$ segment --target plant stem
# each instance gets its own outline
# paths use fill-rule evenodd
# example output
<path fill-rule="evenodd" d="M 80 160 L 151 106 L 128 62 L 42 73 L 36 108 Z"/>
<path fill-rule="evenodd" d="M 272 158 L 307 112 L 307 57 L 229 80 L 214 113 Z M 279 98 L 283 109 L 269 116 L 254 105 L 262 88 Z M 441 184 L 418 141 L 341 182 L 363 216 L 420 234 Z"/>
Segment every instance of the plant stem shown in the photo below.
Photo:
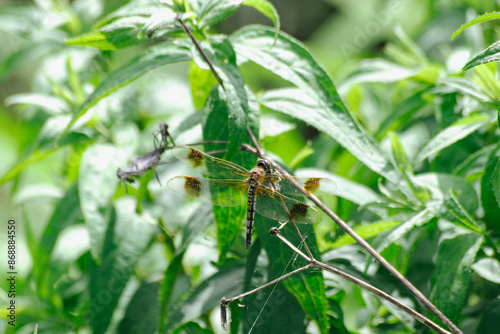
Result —
<path fill-rule="evenodd" d="M 260 151 L 244 143 L 241 148 L 263 159 L 265 159 L 271 164 L 274 169 L 283 175 L 290 177 L 290 182 L 321 209 L 331 218 L 347 233 L 363 247 L 395 277 L 424 305 L 433 313 L 455 334 L 463 334 L 461 330 L 452 322 L 435 306 L 409 281 L 400 273 L 368 243 L 363 239 L 349 226 L 344 221 L 328 208 L 315 196 L 308 192 L 297 182 L 280 166 L 271 160 Z"/>

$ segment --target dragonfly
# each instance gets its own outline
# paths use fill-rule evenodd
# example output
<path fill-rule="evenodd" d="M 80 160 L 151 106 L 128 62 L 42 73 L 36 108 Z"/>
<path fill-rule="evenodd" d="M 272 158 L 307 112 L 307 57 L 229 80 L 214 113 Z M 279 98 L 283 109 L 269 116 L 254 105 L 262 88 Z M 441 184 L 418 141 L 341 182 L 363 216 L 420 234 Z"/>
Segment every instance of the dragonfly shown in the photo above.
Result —
<path fill-rule="evenodd" d="M 317 177 L 288 177 L 276 174 L 272 172 L 269 164 L 263 159 L 258 160 L 255 168 L 250 171 L 232 162 L 217 158 L 188 146 L 177 146 L 172 149 L 174 156 L 185 164 L 209 178 L 205 178 L 189 176 L 177 176 L 170 179 L 167 184 L 168 188 L 187 197 L 200 199 L 204 202 L 219 206 L 237 206 L 247 202 L 245 249 L 250 247 L 255 216 L 255 211 L 263 216 L 279 222 L 286 222 L 292 220 L 297 223 L 317 223 L 321 217 L 315 208 L 303 202 L 304 194 L 291 183 L 292 178 L 303 186 L 307 193 L 320 195 L 334 193 L 336 185 L 332 179 Z"/>

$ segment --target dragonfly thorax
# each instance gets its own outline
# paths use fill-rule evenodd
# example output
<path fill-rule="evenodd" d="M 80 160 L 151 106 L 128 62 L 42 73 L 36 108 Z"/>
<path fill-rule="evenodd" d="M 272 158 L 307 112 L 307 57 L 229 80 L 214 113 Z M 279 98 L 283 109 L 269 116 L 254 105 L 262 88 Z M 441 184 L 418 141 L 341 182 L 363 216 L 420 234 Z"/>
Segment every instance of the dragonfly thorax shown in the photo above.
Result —
<path fill-rule="evenodd" d="M 246 182 L 248 186 L 256 186 L 261 183 L 263 182 L 263 176 L 267 175 L 266 170 L 258 166 L 254 168 L 249 172 L 249 176 L 246 181 Z"/>

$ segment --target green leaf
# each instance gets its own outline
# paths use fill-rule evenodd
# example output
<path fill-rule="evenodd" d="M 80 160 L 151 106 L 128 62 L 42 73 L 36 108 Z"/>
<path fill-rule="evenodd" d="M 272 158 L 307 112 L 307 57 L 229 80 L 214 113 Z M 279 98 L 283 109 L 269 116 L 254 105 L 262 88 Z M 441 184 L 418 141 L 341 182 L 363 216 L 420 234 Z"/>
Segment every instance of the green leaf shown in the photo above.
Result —
<path fill-rule="evenodd" d="M 344 82 L 340 88 L 341 93 L 347 91 L 357 84 L 371 82 L 378 82 L 387 83 L 398 82 L 412 77 L 416 75 L 421 71 L 417 68 L 410 68 L 382 59 L 372 59 L 361 62 L 360 73 L 352 76 Z"/>
<path fill-rule="evenodd" d="M 419 204 L 429 199 L 429 196 L 424 189 L 414 183 L 413 178 L 414 177 L 413 168 L 409 161 L 403 146 L 396 133 L 390 131 L 389 135 L 391 144 L 392 152 L 393 157 L 396 165 L 400 171 L 412 192 L 409 198 L 412 203 Z"/>
<path fill-rule="evenodd" d="M 269 18 L 273 23 L 275 27 L 276 35 L 277 39 L 280 29 L 280 19 L 276 9 L 270 1 L 264 0 L 244 0 L 242 4 L 248 6 L 253 7 L 262 14 Z"/>
<path fill-rule="evenodd" d="M 188 219 L 188 223 L 182 228 L 182 238 L 180 246 L 176 251 L 174 258 L 170 262 L 165 272 L 161 287 L 161 291 L 159 301 L 160 306 L 159 331 L 160 333 L 164 332 L 167 325 L 167 318 L 163 315 L 167 314 L 172 295 L 175 292 L 176 282 L 180 275 L 179 274 L 182 270 L 182 262 L 187 248 L 195 238 L 205 231 L 208 226 L 213 223 L 213 219 L 211 219 L 211 206 L 203 205 Z"/>
<path fill-rule="evenodd" d="M 230 298 L 236 296 L 241 293 L 241 289 L 243 285 L 244 268 L 242 264 L 232 265 L 220 268 L 218 272 L 204 280 L 200 285 L 190 291 L 189 295 L 182 299 L 177 303 L 169 308 L 169 313 L 164 315 L 166 324 L 165 332 L 169 333 L 180 324 L 196 319 L 219 305 L 222 297 Z"/>
<path fill-rule="evenodd" d="M 81 214 L 77 184 L 75 183 L 66 193 L 64 197 L 58 202 L 38 244 L 37 256 L 34 260 L 37 265 L 33 267 L 33 268 L 39 289 L 43 285 L 42 280 L 47 276 L 42 274 L 48 265 L 51 254 L 57 239 L 61 232 L 67 227 L 73 224 Z"/>
<path fill-rule="evenodd" d="M 152 33 L 159 29 L 163 31 L 168 28 L 167 33 L 169 32 L 171 33 L 175 31 L 182 31 L 182 29 L 174 25 L 176 21 L 175 19 L 177 14 L 173 10 L 169 8 L 163 8 L 157 12 L 152 15 L 144 25 L 136 37 L 140 39 L 145 37 L 143 36 L 152 36 Z"/>
<path fill-rule="evenodd" d="M 203 135 L 205 140 L 218 140 L 227 141 L 231 139 L 230 128 L 232 125 L 231 119 L 231 109 L 228 102 L 224 99 L 220 89 L 215 88 L 210 95 L 204 112 L 206 114 L 203 126 Z M 241 228 L 246 217 L 246 206 L 243 205 L 235 207 L 226 207 L 214 206 L 213 211 L 217 227 L 217 234 L 219 253 L 219 262 L 223 261 L 237 238 L 241 233 Z M 252 167 L 255 163 L 255 158 L 246 153 L 237 150 L 229 160 L 248 169 Z M 248 107 L 251 107 L 250 119 L 257 120 L 259 111 L 256 106 L 255 98 L 249 89 L 246 92 L 252 101 Z M 250 123 L 251 128 L 256 129 L 257 122 Z M 253 131 L 258 134 L 258 129 Z M 245 128 L 244 132 L 246 134 Z"/>
<path fill-rule="evenodd" d="M 248 306 L 241 310 L 241 317 L 243 329 L 243 333 L 265 334 L 272 333 L 306 333 L 306 323 L 303 321 L 306 315 L 295 297 L 285 288 L 280 281 L 264 290 L 250 296 L 246 296 L 241 302 Z M 272 268 L 268 270 L 264 269 L 268 275 L 262 275 L 261 280 L 256 280 L 252 277 L 252 281 L 256 282 L 250 288 L 245 288 L 245 292 L 250 290 L 266 283 L 275 278 Z M 260 276 L 255 270 L 249 274 L 254 276 Z M 235 319 L 232 315 L 230 319 Z"/>
<path fill-rule="evenodd" d="M 434 216 L 428 212 L 430 210 L 423 210 L 404 222 L 398 225 L 398 226 L 386 233 L 381 234 L 372 244 L 374 248 L 376 248 L 377 252 L 380 253 L 393 243 L 397 242 L 398 240 L 402 240 L 403 236 L 405 235 L 416 227 L 424 224 L 430 221 Z"/>
<path fill-rule="evenodd" d="M 421 148 L 414 160 L 414 164 L 417 164 L 434 154 L 464 138 L 490 122 L 489 117 L 480 114 L 478 115 L 474 115 L 466 116 L 456 122 L 448 127 L 442 130 L 428 142 L 425 146 Z"/>
<path fill-rule="evenodd" d="M 500 206 L 495 195 L 495 188 L 498 188 L 498 183 L 494 185 L 494 182 L 498 182 L 498 178 L 495 174 L 500 160 L 500 148 L 497 148 L 490 153 L 484 170 L 484 174 L 481 180 L 481 203 L 485 213 L 484 219 L 488 225 L 488 227 L 495 230 L 500 228 L 500 222 L 498 218 L 500 215 Z"/>
<path fill-rule="evenodd" d="M 165 272 L 163 280 L 161 285 L 161 289 L 159 301 L 160 305 L 159 330 L 160 333 L 164 332 L 166 327 L 168 326 L 168 320 L 166 316 L 168 309 L 171 297 L 174 290 L 176 281 L 182 268 L 182 262 L 185 252 L 185 248 L 177 252 L 175 256 L 171 261 Z"/>
<path fill-rule="evenodd" d="M 84 35 L 79 36 L 65 40 L 66 44 L 76 46 L 94 47 L 103 50 L 114 50 L 137 45 L 148 40 L 138 38 L 138 33 L 148 21 L 148 18 L 136 17 L 128 17 L 119 19 L 97 30 Z"/>
<path fill-rule="evenodd" d="M 410 53 L 416 59 L 418 63 L 422 65 L 426 65 L 429 61 L 425 53 L 415 41 L 410 38 L 402 28 L 400 25 L 395 25 L 394 32 L 400 42 Z"/>
<path fill-rule="evenodd" d="M 469 95 L 477 99 L 482 102 L 488 102 L 492 99 L 482 91 L 473 81 L 462 78 L 456 77 L 448 77 L 439 81 L 447 87 L 452 89 L 453 91 L 458 92 L 465 95 Z"/>
<path fill-rule="evenodd" d="M 401 221 L 382 221 L 378 222 L 374 222 L 354 228 L 355 232 L 364 239 L 372 238 L 383 232 L 391 229 L 401 224 Z M 344 234 L 339 238 L 332 244 L 332 248 L 337 248 L 344 245 L 357 243 L 349 234 Z"/>
<path fill-rule="evenodd" d="M 478 207 L 478 200 L 472 185 L 462 178 L 454 175 L 439 173 L 426 173 L 417 175 L 414 179 L 417 184 L 427 189 L 430 193 L 431 199 L 425 203 L 434 215 L 438 216 L 444 212 L 448 213 L 447 218 L 453 218 L 453 216 L 450 217 L 445 202 L 450 196 L 451 189 L 453 189 L 455 196 L 467 212 L 475 212 Z"/>
<path fill-rule="evenodd" d="M 472 265 L 483 239 L 483 235 L 467 233 L 444 239 L 440 244 L 436 262 L 436 266 L 431 279 L 431 300 L 437 308 L 443 312 L 452 322 L 456 323 L 460 318 L 466 299 Z"/>
<path fill-rule="evenodd" d="M 0 62 L 0 81 L 3 81 L 9 77 L 11 73 L 28 63 L 44 58 L 48 55 L 58 51 L 63 46 L 63 42 L 39 38 L 41 40 L 31 41 L 14 52 Z"/>
<path fill-rule="evenodd" d="M 197 66 L 195 62 L 190 62 L 189 80 L 191 89 L 191 93 L 193 100 L 194 105 L 197 110 L 202 109 L 206 104 L 213 87 L 217 84 L 217 81 L 213 74 L 210 70 L 201 69 Z"/>
<path fill-rule="evenodd" d="M 109 207 L 118 183 L 118 179 L 116 175 L 117 168 L 126 164 L 124 155 L 114 147 L 108 144 L 96 144 L 87 148 L 83 154 L 81 159 L 78 184 L 81 209 L 87 225 L 89 229 L 89 233 L 91 240 L 91 252 L 94 257 L 99 263 L 101 259 L 106 231 L 109 218 Z"/>
<path fill-rule="evenodd" d="M 459 223 L 459 226 L 464 227 L 476 233 L 485 234 L 485 232 L 479 227 L 477 222 L 473 218 L 469 212 L 463 207 L 459 200 L 457 195 L 453 189 L 450 189 L 449 193 L 445 199 L 444 204 L 448 211 L 456 219 L 450 219 L 447 217 L 450 221 Z"/>
<path fill-rule="evenodd" d="M 133 0 L 116 10 L 106 16 L 100 20 L 94 26 L 94 30 L 109 24 L 116 20 L 123 18 L 134 16 L 143 17 L 147 18 L 153 15 L 159 11 L 163 10 L 170 7 L 169 5 L 164 2 L 160 2 L 156 0 Z"/>
<path fill-rule="evenodd" d="M 55 149 L 51 150 L 38 150 L 33 153 L 26 158 L 22 160 L 17 163 L 4 174 L 0 179 L 0 185 L 4 184 L 4 183 L 17 177 L 25 167 L 31 164 L 39 161 L 43 159 L 55 151 Z"/>
<path fill-rule="evenodd" d="M 68 112 L 71 110 L 69 105 L 62 99 L 51 95 L 36 93 L 28 93 L 24 94 L 20 94 L 12 95 L 6 98 L 4 103 L 7 106 L 15 104 L 23 104 L 34 105 L 41 108 L 48 113 L 52 115 L 56 115 L 62 113 Z"/>
<path fill-rule="evenodd" d="M 175 42 L 167 42 L 159 46 L 153 47 L 147 50 L 142 54 L 113 72 L 103 79 L 83 105 L 79 109 L 77 114 L 68 125 L 63 133 L 66 133 L 77 120 L 84 115 L 94 105 L 99 101 L 114 91 L 137 78 L 143 74 L 155 68 L 165 65 L 182 61 L 186 61 L 190 59 L 190 50 L 186 45 L 178 40 Z"/>
<path fill-rule="evenodd" d="M 498 205 L 500 208 L 500 159 L 499 161 L 495 167 L 493 174 L 491 178 L 491 183 L 493 192 Z"/>
<path fill-rule="evenodd" d="M 95 261 L 91 261 L 89 273 L 90 281 L 90 306 L 89 321 L 94 333 L 105 333 L 117 308 L 119 300 L 127 283 L 134 272 L 137 261 L 149 246 L 156 230 L 156 226 L 139 217 L 136 212 L 136 199 L 129 197 L 123 197 L 117 201 L 110 211 L 109 220 L 104 224 L 107 228 L 102 249 L 102 263 L 98 265 Z M 98 187 L 103 188 L 102 184 Z"/>
<path fill-rule="evenodd" d="M 477 328 L 476 333 L 485 334 L 495 334 L 498 332 L 498 328 L 500 328 L 500 296 L 489 303 L 483 311 L 481 315 Z"/>
<path fill-rule="evenodd" d="M 199 23 L 199 28 L 210 27 L 222 21 L 233 14 L 242 4 L 243 0 L 195 0 L 190 3 L 197 16 Z"/>
<path fill-rule="evenodd" d="M 313 148 L 309 145 L 305 145 L 300 151 L 296 153 L 289 165 L 289 167 L 293 169 L 297 167 L 302 161 L 313 154 L 314 152 Z"/>
<path fill-rule="evenodd" d="M 212 334 L 214 333 L 210 330 L 202 328 L 198 323 L 194 322 L 188 322 L 178 327 L 174 332 L 173 330 L 172 334 Z"/>
<path fill-rule="evenodd" d="M 382 175 L 389 176 L 395 173 L 394 168 L 379 149 L 377 144 L 353 121 L 351 117 L 337 107 L 332 111 L 322 108 L 301 90 L 292 88 L 269 90 L 260 96 L 259 102 L 269 108 L 285 114 L 299 119 L 307 123 L 321 131 L 340 143 L 369 168 Z"/>
<path fill-rule="evenodd" d="M 188 220 L 187 224 L 182 228 L 182 238 L 180 246 L 177 248 L 176 252 L 179 252 L 187 248 L 195 238 L 199 236 L 205 231 L 207 227 L 215 222 L 210 218 L 210 214 L 212 210 L 212 207 L 208 205 L 201 205 L 195 212 Z"/>
<path fill-rule="evenodd" d="M 500 284 L 500 263 L 497 259 L 491 258 L 483 258 L 471 266 L 474 271 L 480 276 L 485 279 L 495 283 Z"/>
<path fill-rule="evenodd" d="M 224 90 L 220 93 L 222 98 L 226 101 L 228 110 L 228 123 L 229 133 L 226 158 L 231 158 L 240 147 L 243 142 L 248 142 L 247 127 L 249 127 L 253 133 L 258 134 L 258 117 L 260 113 L 259 106 L 253 94 L 245 85 L 243 77 L 236 63 L 236 56 L 228 38 L 218 39 L 213 38 L 211 44 L 214 49 L 213 65 L 224 83 Z"/>
<path fill-rule="evenodd" d="M 247 306 L 240 311 L 237 315 L 241 319 L 235 319 L 234 311 L 231 308 L 231 327 L 235 320 L 240 322 L 242 327 L 241 330 L 244 333 L 262 334 L 280 332 L 291 332 L 295 331 L 300 333 L 305 332 L 305 326 L 304 321 L 305 313 L 301 308 L 296 298 L 289 292 L 286 289 L 280 281 L 267 288 L 247 296 L 238 302 Z M 247 256 L 244 291 L 251 291 L 267 283 L 276 277 L 272 268 L 274 265 L 272 259 L 269 259 L 263 251 L 260 239 L 257 239 L 250 249 Z M 273 317 L 265 316 L 272 313 Z M 291 313 L 295 317 L 289 317 Z"/>
<path fill-rule="evenodd" d="M 471 175 L 482 173 L 484 172 L 485 168 L 488 158 L 492 151 L 496 150 L 497 146 L 494 144 L 483 147 L 471 154 L 451 172 L 453 173 L 451 174 L 467 177 Z"/>
<path fill-rule="evenodd" d="M 328 303 L 324 281 L 321 271 L 315 271 L 307 270 L 292 276 L 282 281 L 287 290 L 295 296 L 308 318 L 313 320 L 318 326 L 320 333 L 328 333 L 330 327 L 327 313 L 328 309 Z M 296 254 L 285 244 L 281 242 L 269 234 L 269 228 L 278 224 L 276 222 L 261 216 L 257 215 L 255 221 L 255 230 L 264 247 L 269 258 L 273 260 L 272 273 L 272 277 L 275 278 L 283 274 L 291 271 L 308 263 L 299 256 L 296 261 L 291 261 Z M 300 224 L 298 226 L 302 234 L 306 239 L 307 244 L 315 258 L 321 258 L 312 226 Z M 291 224 L 289 224 L 279 232 L 284 236 L 294 245 L 299 246 L 300 240 Z M 298 247 L 303 251 L 303 247 Z"/>
<path fill-rule="evenodd" d="M 497 19 L 500 19 L 500 13 L 494 12 L 490 13 L 484 14 L 470 21 L 463 25 L 456 31 L 452 34 L 451 39 L 452 40 L 464 30 L 467 28 L 476 24 L 485 22 Z"/>
<path fill-rule="evenodd" d="M 419 112 L 424 106 L 428 104 L 428 101 L 424 100 L 423 96 L 429 91 L 429 86 L 424 89 L 419 91 L 407 98 L 395 104 L 391 111 L 383 121 L 380 125 L 376 132 L 374 136 L 377 138 L 383 138 L 387 131 L 391 130 L 395 131 L 397 129 L 401 126 L 410 122 L 415 113 Z"/>
<path fill-rule="evenodd" d="M 462 71 L 468 70 L 476 66 L 490 62 L 500 60 L 500 41 L 497 41 L 489 46 L 489 47 L 478 54 L 471 59 L 466 63 L 462 69 Z"/>
<path fill-rule="evenodd" d="M 144 280 L 136 291 L 129 303 L 126 312 L 117 329 L 117 333 L 122 334 L 130 333 L 153 334 L 156 330 L 157 320 L 159 317 L 159 309 L 158 305 L 155 301 L 158 299 L 160 284 L 159 282 L 144 282 Z"/>
<path fill-rule="evenodd" d="M 392 149 L 393 157 L 399 169 L 401 170 L 403 174 L 412 175 L 413 173 L 413 168 L 409 161 L 403 146 L 396 133 L 390 131 L 389 135 Z"/>

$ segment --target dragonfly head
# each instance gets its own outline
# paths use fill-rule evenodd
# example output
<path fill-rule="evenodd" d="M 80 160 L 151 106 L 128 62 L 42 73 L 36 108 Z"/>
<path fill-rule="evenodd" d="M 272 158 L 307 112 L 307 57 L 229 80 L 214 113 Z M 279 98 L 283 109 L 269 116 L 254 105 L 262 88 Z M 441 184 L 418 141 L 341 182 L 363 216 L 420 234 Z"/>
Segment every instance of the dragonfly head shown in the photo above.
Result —
<path fill-rule="evenodd" d="M 258 159 L 256 166 L 256 167 L 260 168 L 265 171 L 266 175 L 267 174 L 271 172 L 270 164 L 263 159 Z"/>

